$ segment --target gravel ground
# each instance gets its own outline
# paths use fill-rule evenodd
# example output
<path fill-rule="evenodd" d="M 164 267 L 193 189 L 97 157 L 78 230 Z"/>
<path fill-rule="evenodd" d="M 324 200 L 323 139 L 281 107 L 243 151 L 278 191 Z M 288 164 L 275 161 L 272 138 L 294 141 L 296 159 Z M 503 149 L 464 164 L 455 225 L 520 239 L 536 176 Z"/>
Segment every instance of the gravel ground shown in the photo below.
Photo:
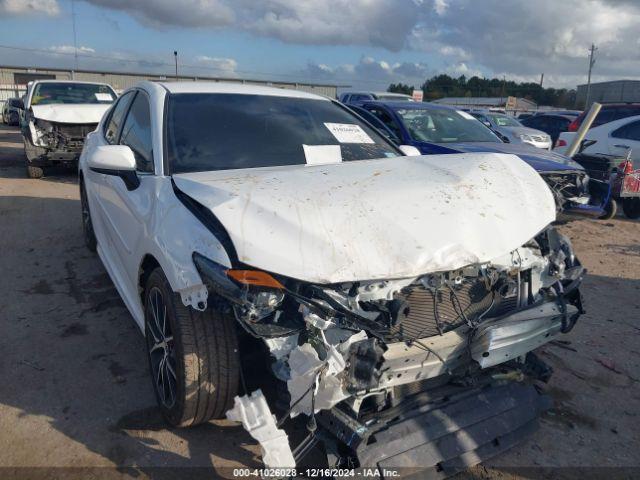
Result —
<path fill-rule="evenodd" d="M 231 476 L 230 466 L 260 467 L 259 449 L 242 428 L 220 420 L 189 430 L 168 429 L 157 412 L 147 368 L 143 338 L 127 312 L 98 258 L 84 248 L 81 233 L 77 179 L 74 172 L 56 171 L 39 180 L 26 179 L 21 140 L 15 128 L 0 126 L 0 292 L 0 352 L 0 477 L 29 478 L 110 477 L 193 478 L 198 473 Z M 635 474 L 640 475 L 640 249 L 640 222 L 619 218 L 608 221 L 580 220 L 562 226 L 589 272 L 583 288 L 587 312 L 572 332 L 540 350 L 541 355 L 556 371 L 546 389 L 555 400 L 555 408 L 542 418 L 540 431 L 519 446 L 462 476 L 476 478 L 529 478 L 536 476 L 578 475 L 573 467 L 636 467 Z M 607 476 L 622 470 L 589 470 Z M 551 474 L 540 468 L 564 468 Z"/>

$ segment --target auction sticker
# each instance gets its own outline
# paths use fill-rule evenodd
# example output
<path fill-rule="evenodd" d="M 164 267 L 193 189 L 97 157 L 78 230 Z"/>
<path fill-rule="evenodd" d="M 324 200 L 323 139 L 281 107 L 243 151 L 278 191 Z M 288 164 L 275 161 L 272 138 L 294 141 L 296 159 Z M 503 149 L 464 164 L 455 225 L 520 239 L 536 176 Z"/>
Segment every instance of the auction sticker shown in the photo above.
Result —
<path fill-rule="evenodd" d="M 341 143 L 373 144 L 374 142 L 364 130 L 358 125 L 352 124 L 330 123 L 323 123 L 337 140 Z"/>
<path fill-rule="evenodd" d="M 113 99 L 112 95 L 108 93 L 94 93 L 95 96 L 98 101 L 112 101 Z"/>

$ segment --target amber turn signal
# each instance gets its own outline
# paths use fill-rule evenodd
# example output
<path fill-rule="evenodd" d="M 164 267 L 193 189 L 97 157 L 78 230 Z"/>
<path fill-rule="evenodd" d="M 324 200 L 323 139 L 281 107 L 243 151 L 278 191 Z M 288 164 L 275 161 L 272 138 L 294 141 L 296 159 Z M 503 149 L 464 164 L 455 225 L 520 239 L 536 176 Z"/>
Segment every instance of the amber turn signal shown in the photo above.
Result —
<path fill-rule="evenodd" d="M 252 270 L 227 270 L 227 275 L 234 280 L 242 284 L 260 286 L 281 289 L 281 290 L 285 288 L 281 283 L 268 273 L 262 271 Z"/>

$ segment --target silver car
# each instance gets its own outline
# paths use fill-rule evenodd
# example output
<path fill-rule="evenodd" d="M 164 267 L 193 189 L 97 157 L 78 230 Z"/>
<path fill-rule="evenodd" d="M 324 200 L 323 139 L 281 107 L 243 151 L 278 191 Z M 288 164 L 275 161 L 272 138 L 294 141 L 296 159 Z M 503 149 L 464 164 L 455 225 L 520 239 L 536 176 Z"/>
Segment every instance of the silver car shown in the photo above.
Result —
<path fill-rule="evenodd" d="M 542 131 L 524 126 L 514 118 L 501 113 L 489 111 L 471 111 L 470 114 L 477 118 L 494 131 L 509 141 L 509 143 L 524 143 L 539 148 L 550 150 L 552 146 L 552 141 L 550 136 Z"/>

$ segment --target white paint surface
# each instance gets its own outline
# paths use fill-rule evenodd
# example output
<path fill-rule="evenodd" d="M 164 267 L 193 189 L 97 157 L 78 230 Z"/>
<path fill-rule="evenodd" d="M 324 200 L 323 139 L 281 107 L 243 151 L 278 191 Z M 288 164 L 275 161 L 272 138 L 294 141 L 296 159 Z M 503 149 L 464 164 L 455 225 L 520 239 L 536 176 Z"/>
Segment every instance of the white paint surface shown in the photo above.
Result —
<path fill-rule="evenodd" d="M 490 261 L 524 244 L 555 219 L 555 204 L 549 189 L 537 172 L 514 155 L 494 154 L 461 154 L 393 158 L 318 166 L 307 165 L 207 172 L 175 175 L 174 180 L 180 189 L 212 210 L 228 231 L 241 261 L 258 268 L 311 282 L 326 283 L 374 279 L 409 278 L 436 271 L 453 270 L 469 264 Z"/>
<path fill-rule="evenodd" d="M 77 124 L 98 123 L 104 114 L 111 106 L 111 104 L 49 104 L 45 105 L 35 105 L 31 106 L 34 117 L 40 119 L 53 122 L 72 124 Z"/>

